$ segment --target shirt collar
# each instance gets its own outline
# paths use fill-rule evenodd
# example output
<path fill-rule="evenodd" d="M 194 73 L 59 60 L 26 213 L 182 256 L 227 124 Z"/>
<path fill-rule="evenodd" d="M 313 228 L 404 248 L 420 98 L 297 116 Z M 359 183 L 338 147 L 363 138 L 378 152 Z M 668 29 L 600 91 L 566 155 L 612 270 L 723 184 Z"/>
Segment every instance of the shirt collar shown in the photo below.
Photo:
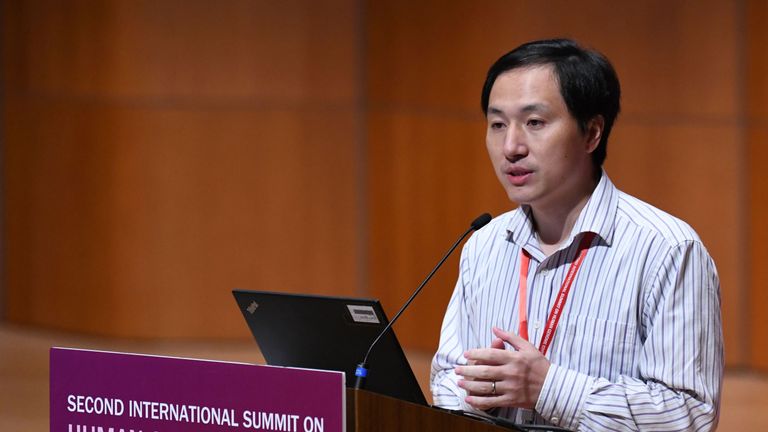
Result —
<path fill-rule="evenodd" d="M 578 235 L 587 232 L 594 232 L 601 238 L 604 243 L 610 246 L 612 244 L 615 228 L 615 221 L 618 207 L 619 197 L 618 191 L 603 169 L 598 184 L 593 191 L 587 203 L 580 213 L 568 238 L 560 248 L 567 248 Z M 527 249 L 532 248 L 539 252 L 533 226 L 532 209 L 526 205 L 522 205 L 513 214 L 509 222 L 507 230 L 507 240 Z"/>
<path fill-rule="evenodd" d="M 589 200 L 581 212 L 575 224 L 567 243 L 570 244 L 576 235 L 586 232 L 595 232 L 609 247 L 612 243 L 615 229 L 615 222 L 619 201 L 619 192 L 608 177 L 606 172 L 603 169 L 600 181 L 591 196 Z"/>

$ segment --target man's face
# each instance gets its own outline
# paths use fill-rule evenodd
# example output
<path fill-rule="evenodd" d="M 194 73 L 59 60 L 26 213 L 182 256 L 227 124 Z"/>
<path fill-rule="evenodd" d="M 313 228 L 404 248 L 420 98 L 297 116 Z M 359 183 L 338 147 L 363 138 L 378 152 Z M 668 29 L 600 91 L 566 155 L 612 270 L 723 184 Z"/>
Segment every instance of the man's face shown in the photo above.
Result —
<path fill-rule="evenodd" d="M 510 70 L 498 76 L 490 93 L 487 120 L 486 145 L 496 173 L 510 200 L 522 204 L 529 204 L 536 210 L 556 210 L 559 203 L 571 202 L 575 194 L 583 194 L 585 185 L 592 182 L 594 170 L 590 154 L 598 144 L 601 131 L 591 123 L 586 132 L 582 133 L 575 118 L 570 114 L 560 93 L 559 86 L 551 66 L 545 65 Z"/>

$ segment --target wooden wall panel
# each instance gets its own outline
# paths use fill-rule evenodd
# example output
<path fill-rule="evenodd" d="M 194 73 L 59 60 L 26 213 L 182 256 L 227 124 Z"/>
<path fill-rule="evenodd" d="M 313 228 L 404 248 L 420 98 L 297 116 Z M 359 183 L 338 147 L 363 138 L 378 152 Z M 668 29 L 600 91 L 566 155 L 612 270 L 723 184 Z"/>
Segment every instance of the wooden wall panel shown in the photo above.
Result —
<path fill-rule="evenodd" d="M 110 0 L 104 1 L 76 0 L 65 2 L 53 0 L 27 0 L 5 3 L 9 50 L 8 80 L 15 92 L 25 91 L 44 96 L 114 98 L 131 97 L 132 103 L 164 101 L 172 97 L 182 103 L 203 101 L 219 104 L 240 102 L 279 105 L 318 103 L 346 104 L 356 99 L 358 11 L 354 0 L 329 0 L 321 2 L 302 0 L 273 1 L 229 0 L 214 2 L 202 0 Z"/>
<path fill-rule="evenodd" d="M 438 211 L 442 200 L 472 204 L 472 208 L 483 208 L 477 197 L 482 196 L 488 208 L 505 208 L 503 191 L 491 177 L 490 163 L 465 163 L 485 155 L 479 96 L 486 70 L 499 55 L 530 39 L 570 36 L 605 53 L 613 62 L 623 83 L 623 110 L 609 147 L 607 171 L 621 188 L 687 220 L 697 229 L 715 258 L 723 280 L 728 364 L 735 365 L 744 362 L 744 347 L 739 335 L 744 278 L 741 263 L 746 257 L 739 243 L 742 237 L 722 228 L 723 222 L 739 233 L 743 226 L 741 173 L 744 168 L 740 152 L 717 152 L 722 146 L 742 147 L 739 119 L 738 4 L 721 2 L 673 3 L 659 1 L 618 3 L 596 0 L 578 3 L 562 1 L 542 2 L 369 2 L 368 9 L 370 123 L 389 130 L 369 129 L 371 232 L 389 233 L 386 256 L 370 252 L 372 292 L 386 298 L 403 298 L 429 269 L 432 261 L 413 258 L 420 251 L 438 250 L 433 244 L 442 238 L 450 239 L 468 216 L 460 203 L 453 212 Z M 441 315 L 419 309 L 402 328 L 420 347 L 435 349 Z M 388 194 L 392 179 L 381 173 L 414 171 L 411 175 L 422 179 L 419 187 L 403 188 L 397 198 Z M 446 268 L 447 274 L 430 289 L 441 292 L 428 300 L 431 307 L 443 309 L 457 272 Z M 390 135 L 402 133 L 404 128 L 424 130 L 403 140 L 413 144 L 404 146 Z M 413 214 L 413 206 L 446 220 L 438 224 Z M 431 194 L 421 188 L 445 177 L 448 172 L 448 195 L 437 181 Z M 481 191 L 458 187 L 460 180 L 476 185 Z M 374 235 L 370 245 L 372 252 L 381 246 Z M 387 218 L 376 218 L 377 210 L 387 208 Z M 481 123 L 456 130 L 458 123 Z M 712 176 L 712 167 L 717 165 L 720 176 Z M 406 231 L 396 229 L 411 223 Z M 382 123 L 382 118 L 398 119 Z"/>
<path fill-rule="evenodd" d="M 748 210 L 750 235 L 748 245 L 750 271 L 749 276 L 749 323 L 747 329 L 748 333 L 750 366 L 768 371 L 768 315 L 765 311 L 765 307 L 768 303 L 768 268 L 768 223 L 768 148 L 768 26 L 768 0 L 748 0 L 746 10 L 746 67 L 747 125 L 748 173 L 749 185 L 748 198 L 745 204 Z"/>
<path fill-rule="evenodd" d="M 766 263 L 768 259 L 768 227 L 766 223 L 768 216 L 768 124 L 764 123 L 761 127 L 754 126 L 750 128 L 749 138 L 750 158 L 750 190 L 748 206 L 750 210 L 750 236 L 749 240 L 750 264 L 750 272 L 749 307 L 747 311 L 749 318 L 747 333 L 749 346 L 749 366 L 768 372 L 768 314 L 764 311 L 768 301 L 768 267 Z"/>
<path fill-rule="evenodd" d="M 7 173 L 15 187 L 9 189 L 9 245 L 24 244 L 24 248 L 9 255 L 9 319 L 81 330 L 80 324 L 107 334 L 160 336 L 227 336 L 243 327 L 228 291 L 235 287 L 301 292 L 353 294 L 357 281 L 355 190 L 346 180 L 354 175 L 354 151 L 328 151 L 329 142 L 352 149 L 354 142 L 346 131 L 354 129 L 352 115 L 284 112 L 164 112 L 123 109 L 75 110 L 62 117 L 61 108 L 37 107 L 36 123 L 20 123 L 20 129 L 33 132 L 25 137 L 10 131 L 11 142 L 27 142 L 25 148 L 9 147 L 8 163 L 25 169 Z M 32 200 L 34 219 L 28 219 L 13 211 L 24 195 Z M 59 305 L 54 312 L 34 305 L 49 301 Z M 99 129 L 85 127 L 88 122 L 99 122 Z M 330 167 L 333 175 L 316 175 Z M 24 253 L 27 263 L 16 261 Z M 208 321 L 218 316 L 216 327 Z"/>
<path fill-rule="evenodd" d="M 228 337 L 248 334 L 229 291 L 235 287 L 285 291 L 353 295 L 360 281 L 360 210 L 358 203 L 357 24 L 356 3 L 342 0 L 333 2 L 170 1 L 46 2 L 6 3 L 4 37 L 6 41 L 5 160 L 5 210 L 7 316 L 11 321 L 109 335 L 140 337 Z"/>

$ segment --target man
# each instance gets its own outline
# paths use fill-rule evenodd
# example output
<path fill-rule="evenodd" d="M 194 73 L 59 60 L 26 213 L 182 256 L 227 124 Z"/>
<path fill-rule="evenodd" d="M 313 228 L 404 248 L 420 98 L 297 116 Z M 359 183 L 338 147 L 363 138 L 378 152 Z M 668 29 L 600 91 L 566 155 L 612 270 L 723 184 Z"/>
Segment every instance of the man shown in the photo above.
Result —
<path fill-rule="evenodd" d="M 614 69 L 600 53 L 583 49 L 571 40 L 546 40 L 527 43 L 500 58 L 490 69 L 482 92 L 482 107 L 487 119 L 486 146 L 496 173 L 510 200 L 520 207 L 498 217 L 472 236 L 463 249 L 458 281 L 443 322 L 439 348 L 433 360 L 431 385 L 435 404 L 446 408 L 483 411 L 521 423 L 550 424 L 573 430 L 714 430 L 718 419 L 723 363 L 719 284 L 716 268 L 698 236 L 686 223 L 617 190 L 602 168 L 610 130 L 619 111 L 620 87 Z"/>

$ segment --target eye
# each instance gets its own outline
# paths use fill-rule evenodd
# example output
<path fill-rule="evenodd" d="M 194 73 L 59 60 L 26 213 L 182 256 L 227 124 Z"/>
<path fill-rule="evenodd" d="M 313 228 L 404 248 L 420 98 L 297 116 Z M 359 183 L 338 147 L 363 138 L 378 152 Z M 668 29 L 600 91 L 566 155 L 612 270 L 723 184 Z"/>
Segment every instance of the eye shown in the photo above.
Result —
<path fill-rule="evenodd" d="M 502 129 L 506 126 L 503 122 L 497 121 L 492 121 L 489 123 L 489 127 L 494 130 L 498 130 Z"/>
<path fill-rule="evenodd" d="M 527 120 L 526 125 L 534 129 L 538 129 L 542 128 L 545 124 L 544 120 L 536 118 L 532 118 Z"/>

